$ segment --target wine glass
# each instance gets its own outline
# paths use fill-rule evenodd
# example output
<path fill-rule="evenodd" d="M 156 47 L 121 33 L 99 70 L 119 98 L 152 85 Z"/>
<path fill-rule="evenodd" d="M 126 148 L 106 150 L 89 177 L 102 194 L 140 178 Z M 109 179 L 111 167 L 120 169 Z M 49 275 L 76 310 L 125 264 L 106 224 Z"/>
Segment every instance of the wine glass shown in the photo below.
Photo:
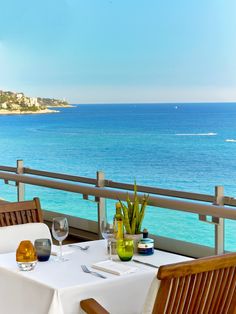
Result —
<path fill-rule="evenodd" d="M 62 255 L 62 241 L 65 240 L 68 235 L 69 231 L 69 229 L 68 222 L 66 217 L 55 217 L 57 218 L 53 218 L 52 229 L 52 234 L 54 238 L 58 241 L 59 241 L 60 249 L 58 260 L 60 262 L 66 261 L 66 260 Z"/>
<path fill-rule="evenodd" d="M 107 240 L 108 249 L 109 253 L 109 259 L 112 260 L 112 250 L 111 243 L 112 245 L 112 240 L 114 237 L 114 225 L 107 222 L 106 218 L 105 217 L 101 219 L 100 226 L 100 230 L 103 238 Z"/>

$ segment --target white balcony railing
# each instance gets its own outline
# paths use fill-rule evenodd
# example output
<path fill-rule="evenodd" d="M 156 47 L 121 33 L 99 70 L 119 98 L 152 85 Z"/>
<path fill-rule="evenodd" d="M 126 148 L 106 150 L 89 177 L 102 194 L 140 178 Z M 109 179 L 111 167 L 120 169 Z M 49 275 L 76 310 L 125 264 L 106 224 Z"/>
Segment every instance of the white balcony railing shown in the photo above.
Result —
<path fill-rule="evenodd" d="M 201 221 L 213 223 L 215 227 L 215 246 L 214 251 L 209 248 L 187 242 L 161 237 L 153 236 L 158 244 L 158 248 L 176 252 L 182 254 L 194 256 L 202 256 L 214 253 L 218 254 L 224 252 L 224 219 L 229 219 L 236 220 L 236 200 L 231 197 L 224 196 L 223 187 L 215 187 L 215 195 L 209 195 L 170 190 L 151 187 L 138 185 L 137 188 L 139 192 L 140 202 L 142 201 L 142 193 L 149 193 L 148 205 L 156 207 L 185 212 L 198 214 Z M 98 221 L 105 212 L 105 199 L 119 200 L 126 200 L 128 190 L 130 198 L 132 199 L 134 186 L 131 184 L 120 183 L 105 179 L 104 172 L 97 172 L 97 179 L 76 176 L 58 173 L 37 170 L 24 167 L 22 160 L 17 160 L 17 167 L 0 166 L 0 179 L 3 179 L 5 183 L 16 182 L 18 201 L 24 200 L 24 188 L 25 184 L 77 193 L 83 195 L 83 199 L 86 200 L 93 195 L 98 205 Z M 88 231 L 99 234 L 99 224 L 90 223 L 92 224 L 86 224 Z M 70 217 L 71 227 L 77 229 L 73 217 Z M 46 212 L 45 217 L 50 220 L 51 216 L 51 212 Z"/>

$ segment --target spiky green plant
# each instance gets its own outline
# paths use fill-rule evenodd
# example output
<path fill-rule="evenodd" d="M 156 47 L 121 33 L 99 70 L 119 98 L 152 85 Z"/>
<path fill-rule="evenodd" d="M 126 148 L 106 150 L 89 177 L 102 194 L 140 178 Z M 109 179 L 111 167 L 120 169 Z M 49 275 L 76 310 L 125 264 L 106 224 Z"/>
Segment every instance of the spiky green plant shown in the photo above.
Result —
<path fill-rule="evenodd" d="M 127 195 L 126 204 L 120 200 L 119 203 L 122 209 L 123 215 L 123 222 L 127 233 L 130 234 L 137 234 L 141 233 L 141 229 L 143 220 L 144 219 L 145 211 L 146 208 L 149 195 L 144 194 L 142 200 L 141 204 L 139 204 L 139 198 L 137 194 L 137 186 L 135 181 L 134 188 L 134 197 L 132 201 L 131 201 L 128 192 Z"/>

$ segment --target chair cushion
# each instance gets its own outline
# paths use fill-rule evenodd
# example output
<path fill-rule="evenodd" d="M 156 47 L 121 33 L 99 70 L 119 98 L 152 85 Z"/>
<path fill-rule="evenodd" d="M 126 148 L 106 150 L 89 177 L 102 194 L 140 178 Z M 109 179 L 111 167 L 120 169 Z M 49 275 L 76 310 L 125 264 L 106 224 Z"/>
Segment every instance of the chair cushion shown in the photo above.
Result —
<path fill-rule="evenodd" d="M 50 231 L 47 225 L 43 223 L 27 223 L 25 224 L 14 225 L 12 226 L 0 227 L 0 253 L 2 253 L 15 252 L 19 244 L 22 240 L 29 240 L 34 244 L 35 239 L 43 238 L 47 238 L 51 240 L 51 236 Z"/>

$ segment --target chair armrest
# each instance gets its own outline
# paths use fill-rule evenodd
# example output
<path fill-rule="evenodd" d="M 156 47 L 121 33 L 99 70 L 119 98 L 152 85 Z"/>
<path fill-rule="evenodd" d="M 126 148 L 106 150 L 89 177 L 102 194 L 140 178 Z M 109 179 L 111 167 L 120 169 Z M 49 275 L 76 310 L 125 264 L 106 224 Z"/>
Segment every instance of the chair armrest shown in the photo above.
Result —
<path fill-rule="evenodd" d="M 110 313 L 95 300 L 96 299 L 91 298 L 90 299 L 86 299 L 81 301 L 80 304 L 81 308 L 88 314 L 108 314 Z"/>

